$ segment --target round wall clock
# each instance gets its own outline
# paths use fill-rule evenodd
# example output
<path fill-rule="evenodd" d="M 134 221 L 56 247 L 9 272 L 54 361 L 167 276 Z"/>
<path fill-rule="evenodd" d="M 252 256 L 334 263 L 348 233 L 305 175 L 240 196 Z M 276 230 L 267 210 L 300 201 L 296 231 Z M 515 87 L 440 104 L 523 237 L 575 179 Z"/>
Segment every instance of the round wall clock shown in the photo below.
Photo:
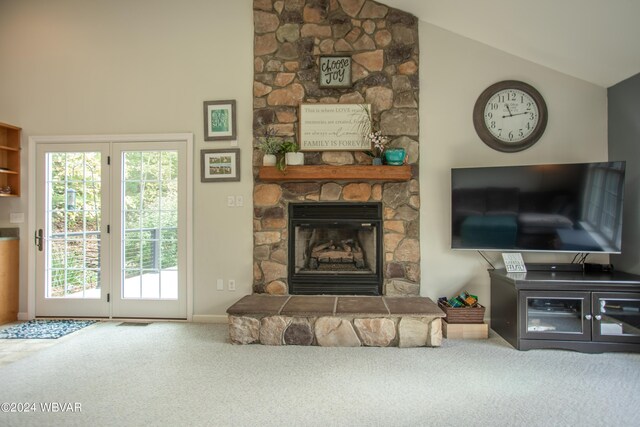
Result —
<path fill-rule="evenodd" d="M 542 96 L 535 88 L 528 84 L 520 81 L 509 80 L 495 83 L 483 91 L 475 103 L 473 114 L 473 121 L 476 132 L 483 142 L 492 148 L 504 152 L 517 152 L 528 148 L 537 142 L 545 131 L 548 116 L 546 104 Z"/>

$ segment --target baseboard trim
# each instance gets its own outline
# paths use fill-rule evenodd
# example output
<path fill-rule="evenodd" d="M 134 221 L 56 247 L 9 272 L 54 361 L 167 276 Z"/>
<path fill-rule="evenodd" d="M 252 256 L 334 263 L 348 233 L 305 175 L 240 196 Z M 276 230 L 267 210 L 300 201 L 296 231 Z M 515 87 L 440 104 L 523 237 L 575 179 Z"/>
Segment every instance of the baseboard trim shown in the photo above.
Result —
<path fill-rule="evenodd" d="M 192 322 L 197 323 L 215 323 L 224 324 L 228 323 L 228 319 L 227 315 L 195 315 L 195 313 L 192 317 Z"/>
<path fill-rule="evenodd" d="M 193 315 L 191 322 L 196 323 L 217 323 L 224 324 L 228 323 L 228 319 L 227 315 Z M 133 319 L 123 318 L 96 318 L 96 320 L 107 321 L 114 321 L 118 322 L 130 320 L 133 321 L 148 321 L 152 322 L 157 321 L 168 321 L 185 322 L 185 319 L 145 319 L 137 318 Z M 27 312 L 19 312 L 16 318 L 20 321 L 26 321 L 31 320 Z M 70 318 L 69 316 L 64 318 Z"/>

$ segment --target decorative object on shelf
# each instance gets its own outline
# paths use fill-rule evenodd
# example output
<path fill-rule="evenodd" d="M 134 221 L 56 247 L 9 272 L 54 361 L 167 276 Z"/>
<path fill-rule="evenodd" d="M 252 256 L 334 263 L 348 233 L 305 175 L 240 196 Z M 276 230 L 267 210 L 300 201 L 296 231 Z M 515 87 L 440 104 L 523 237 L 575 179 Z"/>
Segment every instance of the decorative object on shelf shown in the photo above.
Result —
<path fill-rule="evenodd" d="M 502 253 L 502 257 L 504 262 L 505 269 L 510 273 L 525 273 L 527 272 L 525 264 L 521 253 Z"/>
<path fill-rule="evenodd" d="M 267 127 L 262 137 L 259 137 L 259 143 L 256 148 L 264 152 L 263 162 L 263 166 L 275 166 L 279 171 L 284 171 L 288 165 L 304 165 L 304 157 L 303 153 L 299 153 L 299 147 L 291 137 L 281 137 L 277 135 L 277 130 L 272 127 Z"/>
<path fill-rule="evenodd" d="M 277 156 L 274 154 L 265 154 L 263 157 L 263 166 L 276 166 L 277 162 Z"/>
<path fill-rule="evenodd" d="M 473 121 L 476 132 L 483 142 L 493 149 L 504 152 L 515 152 L 524 150 L 530 147 L 538 141 L 545 131 L 548 115 L 547 107 L 543 97 L 535 88 L 524 82 L 512 80 L 507 80 L 493 84 L 483 91 L 476 101 L 473 112 Z"/>
<path fill-rule="evenodd" d="M 201 150 L 201 182 L 219 182 L 240 181 L 240 149 L 229 148 L 231 149 Z"/>
<path fill-rule="evenodd" d="M 321 55 L 319 58 L 319 87 L 324 88 L 348 88 L 352 86 L 351 70 L 352 66 L 352 58 L 348 55 Z"/>
<path fill-rule="evenodd" d="M 281 152 L 282 144 L 282 140 L 277 135 L 277 130 L 269 126 L 264 132 L 264 136 L 258 138 L 259 142 L 256 148 L 260 150 L 264 153 L 263 162 L 263 166 L 276 166 L 277 160 L 277 155 Z"/>
<path fill-rule="evenodd" d="M 394 147 L 390 147 L 392 148 L 387 148 L 384 152 L 384 156 L 386 164 L 395 166 L 399 166 L 404 164 L 406 156 L 406 152 L 404 148 Z"/>
<path fill-rule="evenodd" d="M 299 143 L 301 151 L 368 151 L 372 149 L 371 141 L 365 137 L 371 132 L 371 104 L 300 104 L 299 113 Z"/>
<path fill-rule="evenodd" d="M 364 152 L 373 158 L 372 165 L 377 166 L 383 164 L 384 155 L 388 139 L 384 134 L 383 136 L 380 130 L 379 130 L 374 132 L 369 132 L 366 138 L 370 142 L 372 149 L 369 151 Z"/>
<path fill-rule="evenodd" d="M 236 140 L 236 100 L 224 100 L 222 101 L 204 101 L 204 141 L 229 140 Z"/>
<path fill-rule="evenodd" d="M 293 140 L 287 140 L 282 143 L 281 149 L 284 154 L 285 160 L 286 165 L 304 165 L 304 153 L 300 152 L 298 146 Z"/>

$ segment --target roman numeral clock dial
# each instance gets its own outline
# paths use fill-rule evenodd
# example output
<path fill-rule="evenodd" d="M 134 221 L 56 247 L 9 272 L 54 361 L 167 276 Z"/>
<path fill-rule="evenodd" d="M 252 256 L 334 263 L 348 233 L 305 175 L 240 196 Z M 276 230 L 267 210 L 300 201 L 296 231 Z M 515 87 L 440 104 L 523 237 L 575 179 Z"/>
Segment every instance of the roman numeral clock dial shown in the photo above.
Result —
<path fill-rule="evenodd" d="M 536 89 L 523 82 L 510 80 L 496 83 L 484 90 L 476 102 L 473 113 L 474 126 L 478 135 L 488 146 L 499 151 L 508 152 L 515 152 L 524 150 L 537 142 L 545 131 L 547 120 L 547 109 L 544 99 Z"/>

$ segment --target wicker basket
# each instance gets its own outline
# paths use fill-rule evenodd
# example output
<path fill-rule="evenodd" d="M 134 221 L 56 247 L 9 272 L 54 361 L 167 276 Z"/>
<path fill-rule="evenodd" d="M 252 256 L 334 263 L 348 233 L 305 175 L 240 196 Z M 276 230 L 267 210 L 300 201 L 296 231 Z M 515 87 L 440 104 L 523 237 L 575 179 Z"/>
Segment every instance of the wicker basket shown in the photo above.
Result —
<path fill-rule="evenodd" d="M 461 324 L 476 323 L 483 323 L 485 307 L 479 304 L 475 307 L 464 307 L 456 308 L 448 307 L 439 302 L 438 304 L 441 309 L 445 312 L 446 316 L 444 319 L 449 323 L 457 323 Z"/>

